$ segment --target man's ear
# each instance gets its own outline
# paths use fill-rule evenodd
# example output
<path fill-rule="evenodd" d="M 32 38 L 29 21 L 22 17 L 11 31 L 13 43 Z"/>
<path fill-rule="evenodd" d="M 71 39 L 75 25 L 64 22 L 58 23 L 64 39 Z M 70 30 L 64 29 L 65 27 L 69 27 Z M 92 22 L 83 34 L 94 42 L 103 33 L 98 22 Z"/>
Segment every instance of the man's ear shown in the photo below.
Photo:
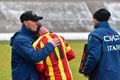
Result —
<path fill-rule="evenodd" d="M 28 21 L 23 21 L 25 22 L 22 22 L 24 26 L 27 26 L 28 25 Z"/>

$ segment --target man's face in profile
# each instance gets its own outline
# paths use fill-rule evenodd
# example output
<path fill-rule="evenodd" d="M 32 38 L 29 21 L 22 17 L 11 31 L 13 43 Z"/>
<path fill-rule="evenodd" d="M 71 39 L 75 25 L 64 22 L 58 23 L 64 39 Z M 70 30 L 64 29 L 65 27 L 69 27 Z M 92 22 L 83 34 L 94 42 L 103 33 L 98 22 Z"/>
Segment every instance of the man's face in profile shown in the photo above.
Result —
<path fill-rule="evenodd" d="M 25 21 L 23 22 L 26 27 L 27 28 L 31 30 L 32 31 L 37 31 L 38 25 L 38 21 L 27 20 L 29 21 Z"/>

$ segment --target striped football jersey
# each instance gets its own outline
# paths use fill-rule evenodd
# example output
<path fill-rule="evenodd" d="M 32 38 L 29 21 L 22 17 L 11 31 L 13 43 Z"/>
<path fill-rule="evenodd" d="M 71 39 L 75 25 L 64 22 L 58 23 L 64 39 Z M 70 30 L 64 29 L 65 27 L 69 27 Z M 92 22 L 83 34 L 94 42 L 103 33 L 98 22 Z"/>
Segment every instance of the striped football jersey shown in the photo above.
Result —
<path fill-rule="evenodd" d="M 73 60 L 71 59 L 75 58 L 75 55 L 73 51 L 66 41 L 65 40 L 64 38 L 58 35 L 50 33 L 44 33 L 46 34 L 42 34 L 33 44 L 33 48 L 34 46 L 35 50 L 39 50 L 44 47 L 48 40 L 49 39 L 51 40 L 55 38 L 55 37 L 59 38 L 60 42 L 60 45 L 54 48 L 56 49 L 44 60 L 37 63 L 36 62 L 36 67 L 37 69 L 40 73 L 40 80 L 72 80 L 72 75 L 69 65 L 68 61 Z"/>

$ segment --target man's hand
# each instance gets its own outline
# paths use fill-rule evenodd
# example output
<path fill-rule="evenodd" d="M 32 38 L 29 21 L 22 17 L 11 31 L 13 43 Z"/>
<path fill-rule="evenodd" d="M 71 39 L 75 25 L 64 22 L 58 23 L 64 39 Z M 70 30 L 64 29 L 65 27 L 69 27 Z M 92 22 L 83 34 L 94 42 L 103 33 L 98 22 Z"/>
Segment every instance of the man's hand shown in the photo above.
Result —
<path fill-rule="evenodd" d="M 89 78 L 89 76 L 88 75 L 84 75 L 84 77 Z"/>
<path fill-rule="evenodd" d="M 59 40 L 58 38 L 54 38 L 51 42 L 50 39 L 48 39 L 48 42 L 50 42 L 54 45 L 54 47 L 58 46 L 60 41 Z"/>
<path fill-rule="evenodd" d="M 39 31 L 38 33 L 41 35 L 41 34 L 49 32 L 48 29 L 43 26 L 42 26 Z"/>

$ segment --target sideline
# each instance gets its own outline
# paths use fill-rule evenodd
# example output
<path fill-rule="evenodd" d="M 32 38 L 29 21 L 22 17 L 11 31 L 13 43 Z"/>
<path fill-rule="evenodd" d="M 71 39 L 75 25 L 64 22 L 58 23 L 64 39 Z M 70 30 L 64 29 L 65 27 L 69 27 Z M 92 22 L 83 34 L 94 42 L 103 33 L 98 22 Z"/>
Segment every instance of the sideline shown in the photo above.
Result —
<path fill-rule="evenodd" d="M 84 33 L 72 32 L 68 32 L 64 33 L 55 33 L 63 37 L 67 40 L 87 40 L 88 38 L 89 33 L 83 32 Z M 9 41 L 10 39 L 14 34 L 15 33 L 0 33 L 0 41 Z"/>

